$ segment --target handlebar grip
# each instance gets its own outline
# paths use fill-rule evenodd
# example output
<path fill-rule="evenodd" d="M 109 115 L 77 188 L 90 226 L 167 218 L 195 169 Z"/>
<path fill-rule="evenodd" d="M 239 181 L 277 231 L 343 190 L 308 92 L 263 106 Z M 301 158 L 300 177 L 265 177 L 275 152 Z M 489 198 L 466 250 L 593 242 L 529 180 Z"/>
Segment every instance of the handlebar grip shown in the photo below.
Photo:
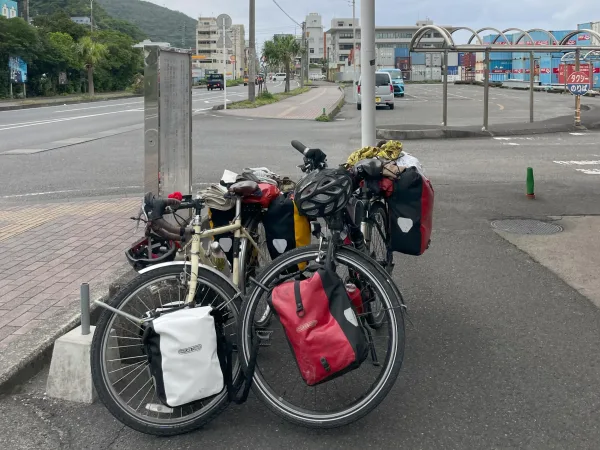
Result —
<path fill-rule="evenodd" d="M 308 147 L 307 147 L 303 144 L 300 142 L 296 140 L 292 140 L 291 145 L 298 151 L 304 155 Z"/>

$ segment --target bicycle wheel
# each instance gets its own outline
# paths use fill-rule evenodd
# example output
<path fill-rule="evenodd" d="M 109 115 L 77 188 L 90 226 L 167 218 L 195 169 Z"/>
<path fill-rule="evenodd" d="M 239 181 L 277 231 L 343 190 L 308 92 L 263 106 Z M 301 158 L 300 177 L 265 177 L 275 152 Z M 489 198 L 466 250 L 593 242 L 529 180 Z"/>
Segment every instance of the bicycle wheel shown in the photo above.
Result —
<path fill-rule="evenodd" d="M 385 206 L 380 202 L 374 202 L 370 207 L 370 213 L 368 222 L 369 244 L 368 252 L 370 257 L 374 259 L 377 263 L 385 269 L 388 274 L 391 274 L 393 270 L 393 253 L 390 249 L 390 237 L 388 231 L 388 215 Z M 376 298 L 365 306 L 368 313 L 366 317 L 368 323 L 371 328 L 377 329 L 381 327 L 385 316 L 382 311 L 380 299 Z"/>
<path fill-rule="evenodd" d="M 333 428 L 351 423 L 363 417 L 375 408 L 386 397 L 393 385 L 401 368 L 404 351 L 404 320 L 401 297 L 393 282 L 383 269 L 365 255 L 353 249 L 342 247 L 336 251 L 335 261 L 338 268 L 348 267 L 348 272 L 359 274 L 365 285 L 380 294 L 385 310 L 385 327 L 367 332 L 371 345 L 371 360 L 367 359 L 359 368 L 342 376 L 316 386 L 307 386 L 302 379 L 282 327 L 275 320 L 267 330 L 256 330 L 254 317 L 258 306 L 269 294 L 257 286 L 243 304 L 240 318 L 238 336 L 242 367 L 247 367 L 252 345 L 252 337 L 260 331 L 261 347 L 257 360 L 253 386 L 254 393 L 276 414 L 296 424 L 314 428 Z M 314 262 L 320 255 L 318 246 L 312 245 L 290 251 L 279 257 L 259 275 L 257 282 L 270 287 L 277 285 L 281 274 L 303 262 Z M 302 275 L 310 276 L 307 268 Z M 365 314 L 357 314 L 362 320 Z"/>
<path fill-rule="evenodd" d="M 157 398 L 141 338 L 143 331 L 139 325 L 106 309 L 98 320 L 91 347 L 91 365 L 93 382 L 100 399 L 111 413 L 124 424 L 143 433 L 166 436 L 184 433 L 200 428 L 219 414 L 228 404 L 227 389 L 215 396 L 175 408 L 166 407 Z M 188 288 L 182 285 L 181 279 L 189 275 L 189 265 L 184 273 L 184 265 L 175 265 L 157 269 L 137 277 L 121 290 L 108 304 L 114 308 L 140 318 L 145 316 L 147 312 L 159 307 L 167 308 L 171 305 L 176 305 L 185 300 Z M 237 329 L 238 311 L 233 300 L 238 291 L 225 278 L 207 268 L 199 267 L 196 304 L 228 309 L 230 320 L 225 326 L 227 339 L 234 343 Z M 240 376 L 240 367 L 237 361 L 233 369 L 234 381 Z"/>
<path fill-rule="evenodd" d="M 243 295 L 247 295 L 252 290 L 253 286 L 250 281 L 250 277 L 256 277 L 261 270 L 270 264 L 272 260 L 266 242 L 266 236 L 264 227 L 260 217 L 254 217 L 248 223 L 246 228 L 258 245 L 260 252 L 246 239 L 242 239 L 240 247 L 240 273 L 242 278 L 240 281 L 240 289 Z M 268 326 L 272 317 L 272 312 L 266 301 L 263 301 L 259 307 L 260 312 L 256 317 L 256 326 L 261 327 Z"/>

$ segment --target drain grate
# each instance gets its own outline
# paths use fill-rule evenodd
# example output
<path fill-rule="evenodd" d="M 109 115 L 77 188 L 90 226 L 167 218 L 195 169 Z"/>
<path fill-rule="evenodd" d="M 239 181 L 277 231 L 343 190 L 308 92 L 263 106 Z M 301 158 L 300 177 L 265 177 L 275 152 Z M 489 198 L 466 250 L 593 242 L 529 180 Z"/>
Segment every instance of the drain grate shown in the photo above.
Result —
<path fill-rule="evenodd" d="M 491 222 L 491 226 L 496 229 L 510 233 L 529 235 L 549 235 L 559 233 L 563 231 L 562 227 L 553 223 L 550 223 L 537 220 L 527 219 L 507 219 L 505 220 L 499 220 Z"/>

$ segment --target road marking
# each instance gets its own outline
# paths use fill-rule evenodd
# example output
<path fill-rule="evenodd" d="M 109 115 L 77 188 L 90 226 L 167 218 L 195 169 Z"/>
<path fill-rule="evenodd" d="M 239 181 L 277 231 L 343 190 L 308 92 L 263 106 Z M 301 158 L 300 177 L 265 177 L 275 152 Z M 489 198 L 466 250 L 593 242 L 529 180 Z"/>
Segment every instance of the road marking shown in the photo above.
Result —
<path fill-rule="evenodd" d="M 495 137 L 492 139 L 499 140 L 509 140 L 512 138 L 506 137 Z"/>
<path fill-rule="evenodd" d="M 572 132 L 571 132 L 568 134 L 575 136 L 582 136 L 586 135 L 586 133 Z"/>
<path fill-rule="evenodd" d="M 52 119 L 40 122 L 28 123 L 20 125 L 4 127 L 0 128 L 0 131 L 4 131 L 14 129 L 27 127 L 39 125 L 44 125 L 62 122 L 82 119 L 86 118 L 102 116 L 115 114 L 129 112 L 139 112 L 139 109 L 128 109 L 130 110 L 115 111 L 96 114 L 79 116 L 72 117 L 66 118 Z"/>
<path fill-rule="evenodd" d="M 552 161 L 555 163 L 561 165 L 600 165 L 600 160 L 585 160 L 581 161 Z"/>
<path fill-rule="evenodd" d="M 122 103 L 114 104 L 109 104 L 96 106 L 81 108 L 70 109 L 57 111 L 55 112 L 58 113 L 71 112 L 84 110 L 93 109 L 112 107 L 117 107 L 136 104 L 141 103 L 143 103 L 143 101 L 137 101 L 135 102 Z"/>
<path fill-rule="evenodd" d="M 520 144 L 512 142 L 507 142 L 509 143 L 504 143 L 504 145 L 519 146 Z"/>
<path fill-rule="evenodd" d="M 30 193 L 22 194 L 17 194 L 5 196 L 0 197 L 1 199 L 18 198 L 37 196 L 49 195 L 66 193 L 85 192 L 103 191 L 110 190 L 140 189 L 143 186 L 124 186 L 122 187 L 110 187 L 98 189 L 78 189 L 62 190 L 39 192 Z"/>
<path fill-rule="evenodd" d="M 600 169 L 576 169 L 576 171 L 581 172 L 585 174 L 596 175 L 600 175 Z"/>
<path fill-rule="evenodd" d="M 500 109 L 501 111 L 505 109 L 505 107 L 501 104 L 497 104 L 497 105 Z"/>

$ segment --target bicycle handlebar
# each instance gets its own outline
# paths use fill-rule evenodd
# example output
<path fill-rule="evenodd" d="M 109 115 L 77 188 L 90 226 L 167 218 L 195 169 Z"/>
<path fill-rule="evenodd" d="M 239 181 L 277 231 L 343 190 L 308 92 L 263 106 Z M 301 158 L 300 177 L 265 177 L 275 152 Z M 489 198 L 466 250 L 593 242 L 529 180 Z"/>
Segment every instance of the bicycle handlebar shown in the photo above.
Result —
<path fill-rule="evenodd" d="M 296 140 L 292 140 L 291 143 L 292 147 L 293 147 L 298 151 L 305 156 L 306 156 L 305 153 L 308 149 L 305 145 L 300 142 Z"/>

